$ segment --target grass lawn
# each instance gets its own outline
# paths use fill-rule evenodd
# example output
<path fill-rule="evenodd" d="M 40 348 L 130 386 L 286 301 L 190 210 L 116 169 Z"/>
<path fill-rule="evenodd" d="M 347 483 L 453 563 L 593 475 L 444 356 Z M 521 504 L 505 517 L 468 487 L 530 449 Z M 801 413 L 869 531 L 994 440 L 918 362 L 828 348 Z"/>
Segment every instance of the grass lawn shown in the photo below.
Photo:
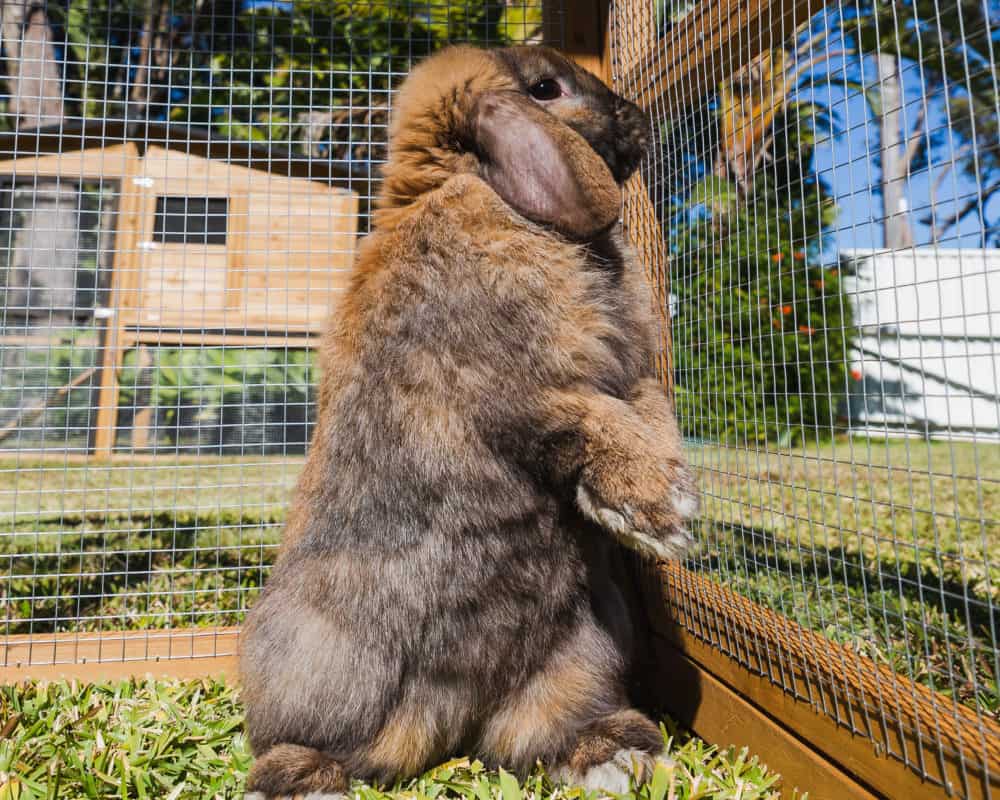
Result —
<path fill-rule="evenodd" d="M 0 687 L 0 800 L 24 800 L 66 798 L 239 798 L 251 759 L 242 731 L 242 715 L 237 691 L 220 680 L 193 681 L 140 680 L 106 684 L 37 683 Z M 640 800 L 668 800 L 777 798 L 780 778 L 744 751 L 719 750 L 668 727 L 664 729 L 676 766 L 657 771 L 651 783 L 623 796 Z M 353 794 L 357 800 L 445 800 L 540 800 L 544 798 L 586 798 L 579 789 L 553 785 L 540 770 L 520 782 L 511 775 L 484 770 L 479 763 L 461 759 L 437 767 L 421 777 L 397 786 L 377 788 L 355 783 Z"/>
<path fill-rule="evenodd" d="M 1000 445 L 900 440 L 843 439 L 793 450 L 754 451 L 713 445 L 691 447 L 691 461 L 701 469 L 704 501 L 699 549 L 690 563 L 742 593 L 973 707 L 1000 718 L 997 638 L 1000 633 Z M 162 459 L 102 463 L 42 461 L 25 456 L 0 462 L 0 604 L 7 633 L 237 624 L 265 578 L 275 550 L 286 504 L 303 459 Z"/>
<path fill-rule="evenodd" d="M 765 532 L 801 551 L 853 553 L 885 572 L 923 573 L 966 588 L 970 594 L 1000 601 L 1000 443 L 929 442 L 906 439 L 876 440 L 853 438 L 790 450 L 763 452 L 716 446 L 693 448 L 692 461 L 701 469 L 705 516 L 718 525 Z"/>
<path fill-rule="evenodd" d="M 690 455 L 702 474 L 703 516 L 697 565 L 737 591 L 928 686 L 1000 719 L 997 640 L 1000 622 L 1000 445 L 904 440 L 843 439 L 810 447 L 761 453 L 718 446 L 695 447 Z"/>

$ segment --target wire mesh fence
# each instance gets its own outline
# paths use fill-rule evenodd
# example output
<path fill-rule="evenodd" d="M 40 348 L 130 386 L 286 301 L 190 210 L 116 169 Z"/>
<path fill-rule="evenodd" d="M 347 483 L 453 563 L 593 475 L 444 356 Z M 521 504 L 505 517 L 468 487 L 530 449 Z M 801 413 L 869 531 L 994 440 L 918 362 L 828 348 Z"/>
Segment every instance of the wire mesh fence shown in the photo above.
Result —
<path fill-rule="evenodd" d="M 647 107 L 658 126 L 655 149 L 625 197 L 625 222 L 651 272 L 656 306 L 670 322 L 659 364 L 702 479 L 704 516 L 697 553 L 669 573 L 671 611 L 686 630 L 959 795 L 971 795 L 976 773 L 996 769 L 1000 622 L 1000 162 L 997 57 L 1000 6 L 993 2 L 654 2 L 619 0 L 610 9 L 611 79 L 618 90 Z M 558 5 L 525 2 L 169 0 L 129 3 L 66 0 L 42 5 L 1 2 L 6 95 L 0 102 L 0 583 L 5 665 L 228 655 L 236 651 L 235 626 L 265 579 L 315 417 L 315 349 L 365 232 L 394 91 L 415 60 L 449 42 L 563 42 L 567 19 Z"/>
<path fill-rule="evenodd" d="M 674 613 L 687 630 L 856 733 L 954 795 L 988 796 L 998 768 L 998 579 L 1000 575 L 1000 226 L 997 50 L 1000 46 L 1000 6 L 991 2 L 740 3 L 618 2 L 612 10 L 613 76 L 616 88 L 647 106 L 659 124 L 659 146 L 645 169 L 644 182 L 663 228 L 668 266 L 652 265 L 672 308 L 672 372 L 677 410 L 705 495 L 700 547 L 669 589 Z"/>
<path fill-rule="evenodd" d="M 84 659 L 214 656 L 235 653 L 235 637 L 220 636 L 216 628 L 235 625 L 264 580 L 315 417 L 315 349 L 351 267 L 358 236 L 366 231 L 393 92 L 416 59 L 454 40 L 493 44 L 560 39 L 564 20 L 558 8 L 533 2 L 479 3 L 316 0 L 301 2 L 167 0 L 121 3 L 70 0 L 45 4 L 1 3 L 5 95 L 0 101 L 0 587 L 5 665 L 78 662 Z"/>

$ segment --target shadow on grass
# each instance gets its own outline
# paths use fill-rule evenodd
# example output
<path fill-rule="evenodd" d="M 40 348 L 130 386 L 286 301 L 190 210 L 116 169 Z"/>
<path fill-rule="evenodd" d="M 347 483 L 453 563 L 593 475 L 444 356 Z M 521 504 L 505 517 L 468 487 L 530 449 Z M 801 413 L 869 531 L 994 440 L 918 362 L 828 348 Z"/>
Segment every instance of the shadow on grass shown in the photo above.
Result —
<path fill-rule="evenodd" d="M 910 561 L 870 557 L 845 547 L 825 548 L 813 545 L 808 549 L 794 547 L 765 529 L 713 522 L 712 527 L 745 549 L 741 558 L 734 551 L 724 554 L 718 549 L 708 551 L 706 565 L 710 569 L 721 569 L 724 562 L 742 562 L 749 568 L 777 571 L 796 579 L 830 579 L 850 588 L 868 592 L 891 592 L 906 600 L 932 605 L 965 618 L 971 627 L 1000 628 L 1000 607 L 994 606 L 986 596 L 977 592 L 972 582 L 962 582 Z"/>
<path fill-rule="evenodd" d="M 1000 627 L 1000 614 L 987 597 L 977 595 L 969 585 L 949 580 L 909 562 L 870 559 L 844 548 L 797 548 L 766 530 L 714 523 L 704 529 L 701 557 L 695 566 L 741 594 L 896 670 L 915 680 L 994 716 L 1000 714 L 997 668 L 997 632 Z"/>

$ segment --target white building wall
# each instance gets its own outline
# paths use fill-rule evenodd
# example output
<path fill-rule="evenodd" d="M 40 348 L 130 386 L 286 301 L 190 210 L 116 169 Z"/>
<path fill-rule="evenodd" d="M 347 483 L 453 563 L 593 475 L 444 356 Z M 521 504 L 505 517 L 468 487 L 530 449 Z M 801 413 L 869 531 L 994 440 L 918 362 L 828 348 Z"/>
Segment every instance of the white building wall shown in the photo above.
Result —
<path fill-rule="evenodd" d="M 860 334 L 852 354 L 854 379 L 850 404 L 851 430 L 873 434 L 925 434 L 953 438 L 1000 438 L 1000 250 L 922 248 L 905 251 L 841 251 L 846 270 L 856 273 L 844 280 Z"/>

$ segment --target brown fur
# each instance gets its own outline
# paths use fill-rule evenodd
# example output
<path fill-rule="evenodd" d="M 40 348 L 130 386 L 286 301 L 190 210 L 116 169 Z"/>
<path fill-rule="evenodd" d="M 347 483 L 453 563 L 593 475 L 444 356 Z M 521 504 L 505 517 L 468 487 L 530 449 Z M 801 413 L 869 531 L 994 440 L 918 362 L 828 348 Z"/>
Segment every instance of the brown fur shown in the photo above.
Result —
<path fill-rule="evenodd" d="M 273 796 L 316 792 L 333 793 L 345 790 L 349 783 L 340 765 L 333 759 L 317 750 L 296 745 L 284 744 L 272 748 L 258 757 L 247 778 L 247 790 L 259 792 Z"/>
<path fill-rule="evenodd" d="M 582 732 L 566 762 L 567 766 L 575 773 L 584 774 L 591 768 L 609 761 L 619 750 L 638 750 L 655 754 L 663 745 L 659 728 L 640 713 L 629 708 L 609 715 L 594 722 Z M 648 779 L 649 775 L 638 775 L 639 780 Z"/>
<path fill-rule="evenodd" d="M 669 405 L 650 375 L 653 333 L 647 290 L 635 257 L 607 221 L 618 186 L 635 168 L 649 137 L 642 114 L 560 56 L 542 47 L 487 51 L 455 47 L 417 67 L 398 95 L 375 229 L 360 246 L 355 272 L 323 346 L 319 418 L 307 463 L 299 482 L 278 560 L 241 636 L 241 665 L 250 745 L 259 758 L 251 783 L 272 796 L 340 783 L 348 775 L 382 782 L 415 773 L 460 750 L 509 769 L 592 761 L 614 744 L 653 753 L 652 723 L 627 707 L 623 682 L 632 630 L 609 556 L 617 542 L 662 556 L 683 552 L 693 489 Z M 546 103 L 530 99 L 533 82 L 554 75 L 566 88 L 566 95 Z M 522 163 L 537 146 L 554 163 Z"/>

